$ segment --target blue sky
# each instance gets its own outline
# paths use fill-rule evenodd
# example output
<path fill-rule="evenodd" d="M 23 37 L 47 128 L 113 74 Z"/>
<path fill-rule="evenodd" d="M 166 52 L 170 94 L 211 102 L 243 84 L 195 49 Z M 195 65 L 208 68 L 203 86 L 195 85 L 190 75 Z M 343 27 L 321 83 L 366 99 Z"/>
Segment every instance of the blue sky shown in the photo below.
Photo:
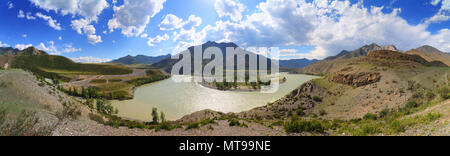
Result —
<path fill-rule="evenodd" d="M 402 50 L 407 50 L 427 44 L 434 46 L 444 51 L 450 52 L 450 0 L 353 0 L 347 1 L 319 0 L 174 0 L 5 0 L 0 0 L 0 46 L 8 46 L 22 48 L 32 45 L 53 54 L 65 56 L 81 62 L 100 62 L 124 56 L 141 54 L 153 56 L 179 52 L 192 45 L 197 45 L 210 40 L 215 41 L 234 42 L 245 48 L 255 46 L 280 47 L 282 59 L 304 58 L 319 59 L 336 54 L 342 50 L 352 50 L 369 43 L 393 44 Z"/>

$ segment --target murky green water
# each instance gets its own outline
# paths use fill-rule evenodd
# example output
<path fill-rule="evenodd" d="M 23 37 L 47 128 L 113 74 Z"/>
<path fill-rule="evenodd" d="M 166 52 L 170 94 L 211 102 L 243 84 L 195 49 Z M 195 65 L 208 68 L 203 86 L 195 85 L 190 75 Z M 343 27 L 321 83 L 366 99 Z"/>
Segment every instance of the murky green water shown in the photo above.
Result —
<path fill-rule="evenodd" d="M 209 109 L 222 112 L 241 112 L 265 105 L 270 102 L 273 102 L 283 97 L 302 84 L 317 77 L 306 75 L 300 75 L 286 74 L 287 82 L 281 84 L 277 92 L 273 93 L 249 92 L 220 91 L 213 89 L 203 87 L 193 82 L 187 83 L 177 83 L 170 79 L 140 87 L 136 90 L 134 99 L 126 101 L 113 101 L 113 106 L 119 109 L 119 116 L 130 119 L 145 121 L 150 121 L 152 108 L 155 107 L 160 111 L 164 112 L 168 120 L 176 120 L 188 114 L 205 109 Z"/>

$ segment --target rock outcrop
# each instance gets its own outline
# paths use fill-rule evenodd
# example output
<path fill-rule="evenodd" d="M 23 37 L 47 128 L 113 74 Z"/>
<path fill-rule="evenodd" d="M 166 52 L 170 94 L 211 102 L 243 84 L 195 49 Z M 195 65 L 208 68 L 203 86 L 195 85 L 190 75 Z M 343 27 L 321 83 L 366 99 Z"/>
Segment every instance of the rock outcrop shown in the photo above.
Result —
<path fill-rule="evenodd" d="M 367 85 L 375 83 L 380 81 L 381 77 L 381 75 L 380 73 L 362 72 L 361 73 L 349 74 L 338 74 L 332 77 L 331 81 L 338 83 L 349 85 L 356 87 L 366 86 Z"/>

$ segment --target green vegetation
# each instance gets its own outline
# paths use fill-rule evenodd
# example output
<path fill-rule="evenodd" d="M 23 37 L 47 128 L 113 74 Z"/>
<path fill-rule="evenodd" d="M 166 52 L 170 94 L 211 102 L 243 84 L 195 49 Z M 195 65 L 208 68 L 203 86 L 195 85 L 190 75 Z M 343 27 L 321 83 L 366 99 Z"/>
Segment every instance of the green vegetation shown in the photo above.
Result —
<path fill-rule="evenodd" d="M 39 118 L 36 112 L 32 111 L 27 111 L 25 110 L 20 113 L 16 116 L 12 116 L 10 115 L 11 113 L 8 109 L 4 108 L 0 108 L 0 136 L 50 136 L 56 127 L 57 126 L 45 126 L 39 125 Z"/>
<path fill-rule="evenodd" d="M 229 126 L 231 127 L 236 126 L 240 127 L 244 127 L 248 128 L 248 125 L 244 123 L 240 123 L 238 119 L 230 119 L 229 122 Z"/>
<path fill-rule="evenodd" d="M 152 123 L 154 124 L 158 124 L 159 122 L 159 116 L 157 110 L 157 108 L 152 108 L 152 115 L 151 113 L 152 117 Z"/>
<path fill-rule="evenodd" d="M 80 108 L 76 105 L 72 103 L 68 103 L 64 102 L 63 105 L 63 110 L 59 112 L 56 113 L 56 117 L 61 121 L 65 119 L 77 119 L 80 115 L 81 117 L 81 112 Z"/>
<path fill-rule="evenodd" d="M 58 79 L 67 82 L 75 75 L 119 75 L 128 74 L 133 71 L 123 66 L 114 65 L 98 64 L 86 64 L 76 63 L 67 58 L 62 56 L 42 55 L 18 55 L 15 59 L 11 65 L 12 68 L 18 68 L 30 71 L 37 75 L 47 78 L 54 79 Z"/>
<path fill-rule="evenodd" d="M 113 115 L 118 114 L 118 110 L 113 107 L 110 102 L 110 101 L 103 99 L 98 99 L 96 104 L 96 108 L 98 112 L 106 115 Z"/>
<path fill-rule="evenodd" d="M 287 122 L 284 127 L 287 133 L 293 133 L 312 132 L 317 133 L 324 133 L 326 129 L 328 129 L 329 128 L 325 125 L 324 125 L 323 121 L 315 120 L 292 120 L 294 121 Z"/>
<path fill-rule="evenodd" d="M 293 117 L 290 121 L 285 123 L 284 126 L 285 131 L 289 133 L 300 133 L 304 132 L 315 133 L 324 133 L 331 130 L 335 133 L 340 135 L 340 134 L 360 136 L 383 134 L 388 135 L 396 134 L 404 132 L 409 128 L 421 124 L 427 124 L 441 118 L 441 113 L 432 112 L 422 115 L 417 115 L 409 117 L 409 115 L 422 111 L 437 103 L 441 103 L 441 100 L 431 102 L 427 99 L 422 102 L 420 98 L 418 99 L 409 101 L 405 106 L 394 110 L 385 109 L 378 114 L 368 113 L 362 118 L 348 121 L 342 121 L 338 120 L 334 121 L 314 119 L 306 120 L 308 119 L 297 119 L 297 117 Z M 299 108 L 297 111 L 300 113 L 304 110 Z"/>

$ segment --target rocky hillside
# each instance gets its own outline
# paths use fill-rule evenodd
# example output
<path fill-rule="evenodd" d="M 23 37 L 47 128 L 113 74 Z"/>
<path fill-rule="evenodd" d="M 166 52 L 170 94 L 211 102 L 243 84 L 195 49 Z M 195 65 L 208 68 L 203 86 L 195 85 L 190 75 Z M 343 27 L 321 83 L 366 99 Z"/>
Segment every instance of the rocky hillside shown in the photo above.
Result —
<path fill-rule="evenodd" d="M 372 44 L 370 45 L 366 45 L 352 52 L 348 51 L 344 51 L 339 54 L 335 56 L 329 57 L 321 61 L 314 63 L 311 65 L 297 70 L 298 73 L 312 74 L 317 75 L 323 75 L 329 73 L 337 72 L 336 69 L 342 68 L 338 66 L 345 64 L 347 62 L 351 62 L 351 60 L 357 60 L 361 57 L 368 56 L 372 52 L 377 51 L 377 53 L 373 53 L 373 57 L 377 57 L 381 59 L 392 58 L 415 59 L 413 60 L 419 61 L 418 63 L 427 65 L 432 66 L 445 66 L 446 57 L 441 57 L 443 58 L 438 60 L 436 59 L 424 59 L 427 57 L 424 55 L 417 55 L 411 51 L 405 54 L 399 51 L 396 47 L 391 45 L 389 46 L 379 46 L 376 44 Z M 388 54 L 392 56 L 384 56 Z M 390 53 L 394 51 L 396 53 Z M 405 55 L 409 53 L 411 55 Z M 423 49 L 422 47 L 418 49 Z M 441 52 L 441 54 L 446 54 Z"/>
<path fill-rule="evenodd" d="M 378 50 L 385 50 L 398 51 L 398 50 L 394 45 L 390 45 L 380 46 L 374 43 L 373 44 L 367 45 L 353 51 L 349 51 L 345 50 L 335 56 L 331 56 L 323 60 L 325 61 L 329 61 L 339 59 L 348 59 L 356 57 L 367 56 L 370 52 Z"/>

